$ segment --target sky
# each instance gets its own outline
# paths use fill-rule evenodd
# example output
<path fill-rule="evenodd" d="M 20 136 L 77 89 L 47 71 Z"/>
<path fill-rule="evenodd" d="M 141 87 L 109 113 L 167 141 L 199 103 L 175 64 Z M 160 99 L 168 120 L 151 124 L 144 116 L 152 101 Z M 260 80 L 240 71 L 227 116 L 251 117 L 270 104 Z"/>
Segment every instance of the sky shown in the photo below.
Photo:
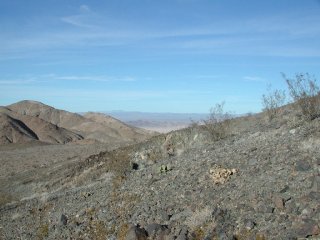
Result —
<path fill-rule="evenodd" d="M 127 111 L 191 113 L 206 113 L 217 103 L 225 102 L 225 110 L 238 114 L 262 111 L 261 99 L 269 84 L 275 89 L 286 89 L 285 82 L 281 73 L 285 73 L 288 77 L 307 72 L 320 80 L 320 0 L 314 0 L 137 0 L 4 0 L 0 1 L 0 105 L 6 105 L 26 99 L 39 101 L 57 108 L 74 112 L 122 110 Z"/>

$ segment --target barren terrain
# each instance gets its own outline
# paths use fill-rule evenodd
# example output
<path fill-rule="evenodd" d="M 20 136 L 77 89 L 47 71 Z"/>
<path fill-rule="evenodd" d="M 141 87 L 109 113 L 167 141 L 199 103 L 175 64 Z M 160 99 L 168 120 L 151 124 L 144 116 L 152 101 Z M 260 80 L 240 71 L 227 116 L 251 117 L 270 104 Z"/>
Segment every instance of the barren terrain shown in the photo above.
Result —
<path fill-rule="evenodd" d="M 41 144 L 5 145 L 0 148 L 1 175 L 0 238 L 7 239 L 203 239 L 294 239 L 302 238 L 319 239 L 320 229 L 320 119 L 305 121 L 292 106 L 286 106 L 280 112 L 277 117 L 269 121 L 264 113 L 231 120 L 224 138 L 216 140 L 205 126 L 195 126 L 161 135 L 155 136 L 138 143 L 131 142 L 111 145 L 104 143 L 91 142 L 86 144 Z"/>

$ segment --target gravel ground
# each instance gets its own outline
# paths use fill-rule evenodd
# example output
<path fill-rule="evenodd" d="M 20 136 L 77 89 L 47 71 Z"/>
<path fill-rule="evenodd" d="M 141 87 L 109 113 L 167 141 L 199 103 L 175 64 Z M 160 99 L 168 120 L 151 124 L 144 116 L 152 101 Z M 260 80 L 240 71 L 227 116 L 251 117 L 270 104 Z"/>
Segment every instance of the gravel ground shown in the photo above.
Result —
<path fill-rule="evenodd" d="M 4 200 L 0 210 L 0 236 L 4 239 L 189 239 L 294 239 L 302 238 L 320 239 L 320 118 L 309 122 L 292 120 L 295 116 L 290 110 L 270 123 L 261 115 L 240 118 L 233 121 L 227 137 L 218 141 L 212 141 L 210 134 L 201 127 L 194 127 L 158 136 L 140 144 L 106 150 L 106 146 L 41 146 L 34 149 L 9 150 L 2 154 L 1 163 L 12 164 L 11 168 L 15 173 L 10 175 L 9 171 L 1 171 L 1 178 L 8 177 L 2 191 L 21 197 Z M 35 169 L 18 167 L 14 164 L 23 165 L 23 153 L 26 159 L 36 158 Z M 32 179 L 22 181 L 23 174 L 32 175 Z M 41 164 L 47 164 L 40 172 Z M 48 155 L 52 156 L 46 161 Z M 3 161 L 10 158 L 8 162 Z"/>

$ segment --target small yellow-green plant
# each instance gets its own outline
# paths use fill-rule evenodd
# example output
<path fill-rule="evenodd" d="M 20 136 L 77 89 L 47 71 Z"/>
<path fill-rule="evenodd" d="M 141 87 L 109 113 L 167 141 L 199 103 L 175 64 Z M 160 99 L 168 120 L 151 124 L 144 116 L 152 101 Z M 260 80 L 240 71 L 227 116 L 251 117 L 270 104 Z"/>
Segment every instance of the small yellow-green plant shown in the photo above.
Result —
<path fill-rule="evenodd" d="M 165 173 L 172 170 L 171 166 L 169 165 L 161 165 L 159 168 L 159 173 Z"/>

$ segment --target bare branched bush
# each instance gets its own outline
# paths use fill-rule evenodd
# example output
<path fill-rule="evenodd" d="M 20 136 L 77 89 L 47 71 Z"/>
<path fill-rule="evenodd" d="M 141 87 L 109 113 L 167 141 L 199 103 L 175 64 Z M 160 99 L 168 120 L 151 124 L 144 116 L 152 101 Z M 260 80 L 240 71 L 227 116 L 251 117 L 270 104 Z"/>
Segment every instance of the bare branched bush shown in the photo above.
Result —
<path fill-rule="evenodd" d="M 286 94 L 285 96 L 285 91 L 281 90 L 271 90 L 271 86 L 268 87 L 268 93 L 265 95 L 264 93 L 262 97 L 263 112 L 264 110 L 267 114 L 269 121 L 270 121 L 278 115 L 280 111 L 279 108 L 285 104 Z"/>
<path fill-rule="evenodd" d="M 292 99 L 296 102 L 300 109 L 301 113 L 305 116 L 307 120 L 312 120 L 316 118 L 320 117 L 320 95 L 319 86 L 318 86 L 315 78 L 311 76 L 307 73 L 298 73 L 293 79 L 287 78 L 283 73 L 283 76 L 288 86 L 289 92 Z"/>
<path fill-rule="evenodd" d="M 223 102 L 215 105 L 215 107 L 211 108 L 210 113 L 208 119 L 203 121 L 204 123 L 204 127 L 211 135 L 214 140 L 217 141 L 224 138 L 229 134 L 230 130 L 230 124 L 231 114 L 227 112 L 224 111 L 224 106 L 225 102 Z"/>
<path fill-rule="evenodd" d="M 189 127 L 191 128 L 195 128 L 199 126 L 201 124 L 197 121 L 193 121 L 195 120 L 190 119 L 190 122 Z"/>

